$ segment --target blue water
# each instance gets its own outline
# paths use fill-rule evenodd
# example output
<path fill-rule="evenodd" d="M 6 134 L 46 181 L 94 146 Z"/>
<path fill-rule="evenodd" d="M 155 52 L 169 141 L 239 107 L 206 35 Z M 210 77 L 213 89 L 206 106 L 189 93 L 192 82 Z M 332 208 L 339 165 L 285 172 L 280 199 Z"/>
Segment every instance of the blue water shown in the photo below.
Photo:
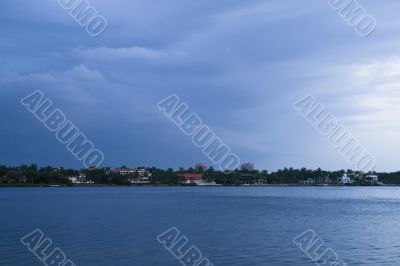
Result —
<path fill-rule="evenodd" d="M 324 240 L 326 247 L 332 248 L 347 265 L 400 265 L 400 188 L 390 187 L 214 187 L 209 188 L 195 187 L 145 187 L 141 188 L 40 188 L 0 189 L 0 265 L 44 265 L 20 242 L 20 238 L 38 228 L 78 266 L 83 265 L 181 265 L 156 239 L 157 235 L 175 226 L 215 265 L 316 265 L 291 241 L 294 237 L 309 229 L 314 230 L 318 237 Z"/>

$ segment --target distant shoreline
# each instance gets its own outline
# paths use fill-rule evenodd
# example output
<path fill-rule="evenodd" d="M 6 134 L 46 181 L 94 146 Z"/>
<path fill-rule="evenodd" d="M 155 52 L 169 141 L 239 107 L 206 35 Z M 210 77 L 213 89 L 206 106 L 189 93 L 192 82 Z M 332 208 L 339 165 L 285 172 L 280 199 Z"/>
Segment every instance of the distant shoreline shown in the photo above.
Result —
<path fill-rule="evenodd" d="M 203 187 L 211 188 L 224 187 L 248 187 L 252 188 L 257 187 L 396 187 L 400 186 L 400 185 L 396 184 L 366 184 L 362 185 L 358 184 L 346 184 L 342 185 L 338 184 L 326 185 L 314 185 L 292 184 L 274 184 L 252 185 L 215 185 L 211 186 L 187 185 L 166 184 L 154 185 L 156 184 L 150 185 L 75 185 L 55 184 L 51 185 L 45 184 L 29 184 L 23 183 L 21 184 L 0 184 L 0 189 L 3 188 L 54 188 L 84 188 L 113 187 L 148 187 Z"/>

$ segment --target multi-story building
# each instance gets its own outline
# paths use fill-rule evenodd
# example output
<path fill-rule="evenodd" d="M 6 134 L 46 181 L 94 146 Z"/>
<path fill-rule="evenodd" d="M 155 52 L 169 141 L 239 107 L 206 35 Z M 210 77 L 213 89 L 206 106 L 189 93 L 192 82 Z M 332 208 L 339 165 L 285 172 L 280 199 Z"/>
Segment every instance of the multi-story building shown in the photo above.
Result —
<path fill-rule="evenodd" d="M 143 168 L 133 168 L 121 167 L 123 168 L 118 168 L 114 169 L 109 172 L 110 173 L 116 174 L 124 176 L 130 176 L 132 177 L 128 179 L 131 184 L 147 184 L 151 183 L 151 181 L 152 173 Z"/>
<path fill-rule="evenodd" d="M 136 169 L 124 167 L 120 168 L 116 168 L 110 171 L 112 172 L 110 173 L 122 175 L 126 175 L 135 174 L 136 173 Z"/>
<path fill-rule="evenodd" d="M 249 162 L 247 163 L 245 163 L 241 165 L 241 170 L 244 171 L 254 171 L 255 169 L 255 168 L 254 164 L 253 164 Z"/>
<path fill-rule="evenodd" d="M 130 168 L 125 167 L 121 168 L 116 168 L 112 170 L 111 169 L 111 173 L 121 175 L 136 175 L 139 177 L 149 177 L 149 179 L 152 175 L 151 172 L 146 170 L 147 169 L 142 168 L 136 169 L 138 168 Z"/>
<path fill-rule="evenodd" d="M 374 174 L 371 174 L 366 177 L 370 178 L 371 182 L 376 183 L 380 182 L 379 181 L 378 175 Z"/>
<path fill-rule="evenodd" d="M 355 174 L 354 177 L 357 182 L 364 183 L 378 183 L 379 181 L 378 175 L 377 175 L 374 173 L 361 173 L 359 172 Z"/>
<path fill-rule="evenodd" d="M 198 163 L 195 165 L 195 169 L 198 171 L 203 170 L 201 171 L 206 171 L 208 169 L 208 165 L 204 163 Z"/>

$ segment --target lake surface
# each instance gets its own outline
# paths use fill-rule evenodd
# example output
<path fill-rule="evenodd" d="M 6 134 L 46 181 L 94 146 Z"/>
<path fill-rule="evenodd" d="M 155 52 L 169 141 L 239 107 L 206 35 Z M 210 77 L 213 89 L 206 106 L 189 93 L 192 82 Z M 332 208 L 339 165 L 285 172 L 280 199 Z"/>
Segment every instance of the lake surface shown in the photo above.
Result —
<path fill-rule="evenodd" d="M 318 238 L 324 239 L 326 247 L 332 248 L 347 265 L 400 265 L 400 188 L 394 187 L 204 187 L 149 187 L 103 188 L 20 188 L 0 189 L 0 265 L 18 266 L 25 265 L 44 265 L 20 242 L 20 238 L 38 228 L 77 265 L 146 265 L 157 266 L 182 265 L 155 238 L 169 228 L 175 227 L 215 265 L 316 265 L 292 242 L 293 238 L 309 229 L 314 230 Z"/>

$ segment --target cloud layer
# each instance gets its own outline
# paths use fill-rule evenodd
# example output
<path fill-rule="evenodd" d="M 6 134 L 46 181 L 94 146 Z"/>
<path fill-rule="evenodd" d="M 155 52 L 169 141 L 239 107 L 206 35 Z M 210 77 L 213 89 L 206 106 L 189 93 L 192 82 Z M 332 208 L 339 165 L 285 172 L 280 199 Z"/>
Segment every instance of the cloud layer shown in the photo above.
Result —
<path fill-rule="evenodd" d="M 19 100 L 30 92 L 40 89 L 105 153 L 105 165 L 113 166 L 128 165 L 134 166 L 187 167 L 197 162 L 207 160 L 199 149 L 157 110 L 156 103 L 171 94 L 176 94 L 200 116 L 242 160 L 254 162 L 258 168 L 273 170 L 286 166 L 336 169 L 352 167 L 292 108 L 292 103 L 309 94 L 313 95 L 349 129 L 376 158 L 378 170 L 399 170 L 396 157 L 400 144 L 398 140 L 400 113 L 400 61 L 397 29 L 400 24 L 396 10 L 400 8 L 398 1 L 390 0 L 381 5 L 372 1 L 363 1 L 362 6 L 377 20 L 377 29 L 370 37 L 362 38 L 324 1 L 240 1 L 236 0 L 200 1 L 89 0 L 91 4 L 107 19 L 109 24 L 105 33 L 95 39 L 89 36 L 56 1 L 5 0 L 1 2 L 0 83 L 2 123 L 0 164 L 13 164 L 37 162 L 41 165 L 61 165 L 78 168 L 82 167 L 33 116 L 20 105 Z"/>

